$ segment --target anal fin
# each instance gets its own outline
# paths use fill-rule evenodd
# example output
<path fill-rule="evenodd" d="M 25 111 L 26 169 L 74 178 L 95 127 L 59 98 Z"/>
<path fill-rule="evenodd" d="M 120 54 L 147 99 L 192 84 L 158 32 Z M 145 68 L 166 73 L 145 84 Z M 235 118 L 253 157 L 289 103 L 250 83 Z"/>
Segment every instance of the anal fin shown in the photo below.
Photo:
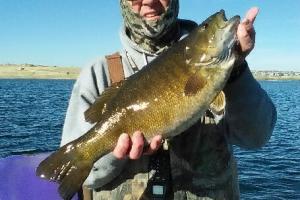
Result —
<path fill-rule="evenodd" d="M 85 180 L 89 174 L 92 168 L 93 164 L 92 160 L 86 160 L 71 142 L 58 150 L 41 162 L 36 170 L 36 175 L 42 178 L 57 182 L 60 184 L 59 191 L 60 195 L 65 199 L 71 199 L 74 194 L 78 191 Z"/>
<path fill-rule="evenodd" d="M 85 180 L 89 174 L 92 168 L 92 166 L 89 162 L 81 161 L 82 162 L 78 162 L 76 166 L 71 166 L 70 170 L 69 171 L 63 179 L 61 183 L 60 182 L 59 191 L 60 195 L 63 199 L 68 200 L 72 198 L 76 192 L 78 192 L 82 186 L 82 184 Z"/>

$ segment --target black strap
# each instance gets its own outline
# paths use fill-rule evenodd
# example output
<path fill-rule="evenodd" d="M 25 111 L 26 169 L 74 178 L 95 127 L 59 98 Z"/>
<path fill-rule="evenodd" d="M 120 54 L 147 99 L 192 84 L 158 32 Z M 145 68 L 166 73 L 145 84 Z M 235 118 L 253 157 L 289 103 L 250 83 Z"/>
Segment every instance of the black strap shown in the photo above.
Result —
<path fill-rule="evenodd" d="M 172 189 L 171 184 L 171 176 L 170 157 L 169 150 L 165 150 L 161 147 L 155 154 L 150 157 L 149 168 L 149 172 L 151 172 L 155 171 L 154 175 L 148 180 L 148 187 L 150 188 L 150 192 L 152 196 L 151 198 L 155 200 L 163 200 L 167 199 L 169 194 L 170 194 Z"/>

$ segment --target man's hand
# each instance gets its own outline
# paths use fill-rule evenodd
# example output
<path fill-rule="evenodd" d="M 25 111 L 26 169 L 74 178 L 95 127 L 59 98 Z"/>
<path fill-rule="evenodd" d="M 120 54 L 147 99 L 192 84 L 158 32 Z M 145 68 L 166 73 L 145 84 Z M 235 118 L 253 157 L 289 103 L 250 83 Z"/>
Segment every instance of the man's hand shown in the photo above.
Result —
<path fill-rule="evenodd" d="M 116 158 L 121 159 L 127 158 L 128 157 L 131 159 L 138 159 L 142 156 L 143 152 L 145 154 L 151 154 L 157 151 L 161 145 L 162 141 L 162 136 L 160 135 L 156 135 L 156 136 L 152 138 L 151 142 L 148 144 L 144 137 L 143 133 L 139 131 L 135 131 L 132 137 L 125 133 L 121 134 L 119 138 L 116 146 L 114 150 L 113 149 L 113 154 Z M 146 149 L 143 147 L 147 146 L 147 148 Z"/>
<path fill-rule="evenodd" d="M 253 24 L 254 24 L 255 19 L 258 14 L 259 10 L 257 7 L 252 7 L 254 8 L 249 9 L 245 17 L 241 22 L 238 27 L 237 34 L 238 39 L 240 44 L 240 49 L 243 56 L 243 59 L 251 52 L 254 47 L 255 43 L 255 32 Z"/>

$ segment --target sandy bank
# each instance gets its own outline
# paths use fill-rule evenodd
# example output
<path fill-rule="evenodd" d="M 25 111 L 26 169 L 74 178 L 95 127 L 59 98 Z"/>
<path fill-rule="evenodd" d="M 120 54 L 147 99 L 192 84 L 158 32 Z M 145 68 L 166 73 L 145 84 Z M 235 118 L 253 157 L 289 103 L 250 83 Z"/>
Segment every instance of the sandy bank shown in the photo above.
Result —
<path fill-rule="evenodd" d="M 81 68 L 77 67 L 65 67 L 47 66 L 37 65 L 25 64 L 19 65 L 9 64 L 11 65 L 0 64 L 0 78 L 14 79 L 20 78 L 21 79 L 76 79 L 80 72 Z M 258 80 L 300 80 L 300 72 L 284 71 L 252 71 L 254 77 Z"/>
<path fill-rule="evenodd" d="M 0 78 L 17 79 L 15 78 L 28 79 L 75 79 L 79 76 L 80 68 L 78 67 L 62 67 L 46 66 L 24 65 L 0 65 Z"/>

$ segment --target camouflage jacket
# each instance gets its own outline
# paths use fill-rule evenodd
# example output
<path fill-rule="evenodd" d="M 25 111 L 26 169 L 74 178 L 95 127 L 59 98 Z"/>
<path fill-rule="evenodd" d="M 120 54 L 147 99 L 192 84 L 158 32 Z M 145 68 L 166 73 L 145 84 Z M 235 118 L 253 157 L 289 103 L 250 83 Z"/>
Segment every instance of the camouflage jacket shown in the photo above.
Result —
<path fill-rule="evenodd" d="M 232 200 L 239 199 L 239 189 L 237 179 L 236 163 L 233 157 L 231 149 L 226 137 L 226 127 L 222 120 L 216 123 L 213 115 L 208 112 L 207 116 L 203 117 L 200 121 L 188 130 L 168 142 L 168 150 L 170 165 L 170 175 L 171 179 L 168 183 L 168 191 L 165 196 L 168 199 L 184 200 L 205 199 L 223 200 L 224 199 Z M 153 188 L 155 184 L 161 185 L 155 179 L 156 170 L 148 167 L 153 162 L 152 157 L 156 160 L 156 155 L 151 156 L 145 156 L 140 160 L 136 161 L 130 160 L 120 175 L 108 184 L 95 190 L 93 196 L 94 199 L 108 199 L 121 200 L 126 199 L 130 200 L 141 199 L 154 199 L 157 195 L 153 194 Z M 164 167 L 168 164 L 164 163 L 159 167 Z M 166 169 L 163 173 L 169 173 Z"/>

